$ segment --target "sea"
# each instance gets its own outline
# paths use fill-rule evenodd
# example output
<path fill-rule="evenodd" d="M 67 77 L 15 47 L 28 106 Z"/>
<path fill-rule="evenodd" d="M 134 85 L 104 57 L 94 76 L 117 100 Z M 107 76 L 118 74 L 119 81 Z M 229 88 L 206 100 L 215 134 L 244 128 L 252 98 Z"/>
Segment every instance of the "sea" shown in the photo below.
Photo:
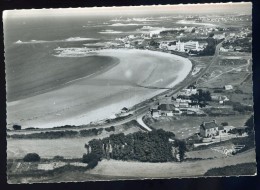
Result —
<path fill-rule="evenodd" d="M 146 33 L 152 30 L 159 30 L 166 27 L 172 27 L 175 17 L 168 17 L 161 15 L 156 15 L 136 16 L 114 16 L 58 16 L 54 17 L 48 16 L 42 16 L 30 17 L 26 16 L 20 17 L 8 17 L 4 19 L 4 33 L 5 57 L 7 88 L 7 101 L 13 101 L 33 95 L 37 92 L 45 91 L 52 88 L 56 85 L 59 85 L 84 76 L 88 68 L 82 69 L 82 64 L 86 64 L 87 60 L 92 60 L 94 59 L 81 57 L 73 58 L 67 57 L 67 59 L 53 56 L 56 50 L 66 48 L 93 48 L 102 47 L 103 43 L 112 42 L 117 38 L 123 37 L 132 34 L 137 34 Z M 69 75 L 61 76 L 60 72 L 65 72 Z M 76 74 L 72 71 L 81 70 L 82 72 Z M 99 66 L 110 66 L 101 63 Z M 67 72 L 69 68 L 72 72 Z M 96 56 L 95 59 L 101 59 Z M 104 60 L 99 61 L 104 63 Z"/>

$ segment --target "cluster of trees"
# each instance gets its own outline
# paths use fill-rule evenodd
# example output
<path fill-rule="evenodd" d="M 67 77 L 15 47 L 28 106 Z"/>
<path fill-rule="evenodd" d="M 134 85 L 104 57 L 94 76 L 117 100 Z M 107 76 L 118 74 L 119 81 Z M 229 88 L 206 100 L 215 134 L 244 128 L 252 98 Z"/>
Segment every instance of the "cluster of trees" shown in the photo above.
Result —
<path fill-rule="evenodd" d="M 180 160 L 183 160 L 186 149 L 184 148 L 186 147 L 185 143 L 181 143 L 175 138 L 174 143 L 168 140 L 172 139 L 176 136 L 171 132 L 167 132 L 161 129 L 155 130 L 146 133 L 138 132 L 126 135 L 122 133 L 117 134 L 113 134 L 108 137 L 101 139 L 94 139 L 88 142 L 90 143 L 84 146 L 87 148 L 87 155 L 94 154 L 98 159 L 105 158 L 109 159 L 110 158 L 118 160 L 135 160 L 143 162 L 164 162 L 176 160 L 176 157 L 173 156 L 173 147 L 178 147 Z"/>
<path fill-rule="evenodd" d="M 103 130 L 103 128 L 94 128 L 90 129 L 77 131 L 70 130 L 58 131 L 49 131 L 37 133 L 25 134 L 19 134 L 7 135 L 8 138 L 12 138 L 27 139 L 35 139 L 33 138 L 42 139 L 52 139 L 65 138 L 84 137 L 91 136 L 95 136 L 101 134 Z M 113 126 L 109 127 L 111 128 L 105 128 L 105 130 L 109 132 L 114 131 L 115 131 L 115 127 Z"/>
<path fill-rule="evenodd" d="M 201 56 L 210 56 L 215 54 L 216 46 L 218 42 L 213 38 L 212 37 L 214 36 L 211 36 L 206 39 L 207 43 L 207 45 L 203 50 L 199 51 L 191 50 L 190 53 L 195 54 Z"/>
<path fill-rule="evenodd" d="M 16 130 L 21 130 L 21 125 L 13 125 L 13 129 Z"/>
<path fill-rule="evenodd" d="M 89 164 L 88 165 L 87 168 L 90 169 L 92 169 L 97 166 L 99 161 L 100 161 L 100 157 L 98 157 L 98 155 L 94 153 L 90 153 L 88 154 L 84 154 L 82 158 L 82 162 L 85 163 Z"/>
<path fill-rule="evenodd" d="M 202 104 L 205 105 L 205 102 L 210 101 L 212 100 L 211 95 L 212 94 L 208 91 L 204 91 L 201 89 L 199 89 L 197 94 L 194 94 L 190 96 L 190 98 L 192 101 L 193 102 L 197 102 Z"/>
<path fill-rule="evenodd" d="M 254 115 L 250 115 L 252 116 L 246 121 L 245 126 L 247 126 L 245 130 L 249 133 L 255 132 L 254 131 Z"/>
<path fill-rule="evenodd" d="M 108 128 L 106 128 L 104 129 L 108 132 L 114 131 L 113 132 L 115 131 L 115 127 L 113 126 L 112 126 Z"/>
<path fill-rule="evenodd" d="M 50 131 L 37 133 L 25 134 L 19 134 L 7 135 L 7 137 L 23 139 L 31 139 L 35 138 L 42 139 L 53 139 L 62 138 L 75 137 L 79 134 L 78 133 L 77 131 L 73 131 L 69 130 L 71 131 Z"/>
<path fill-rule="evenodd" d="M 23 159 L 24 162 L 39 162 L 41 158 L 40 157 L 37 153 L 28 153 L 28 155 L 27 153 Z"/>
<path fill-rule="evenodd" d="M 101 134 L 101 133 L 103 130 L 103 128 L 97 128 L 99 129 L 94 128 L 92 129 L 84 130 L 80 130 L 79 132 L 81 137 L 93 136 Z"/>

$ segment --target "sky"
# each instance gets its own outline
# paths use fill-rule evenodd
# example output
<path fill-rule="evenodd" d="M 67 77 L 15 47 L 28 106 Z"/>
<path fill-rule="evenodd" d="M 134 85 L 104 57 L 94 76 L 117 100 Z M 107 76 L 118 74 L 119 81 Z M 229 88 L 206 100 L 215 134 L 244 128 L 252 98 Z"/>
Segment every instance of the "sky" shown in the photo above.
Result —
<path fill-rule="evenodd" d="M 177 14 L 190 13 L 198 14 L 223 13 L 232 13 L 247 14 L 252 15 L 252 3 L 248 2 L 244 2 L 242 3 L 229 3 L 193 4 L 166 5 L 143 6 L 121 7 L 105 7 L 83 8 L 77 8 L 55 9 L 37 9 L 9 10 L 3 12 L 3 18 L 18 17 L 27 17 L 48 16 L 72 16 L 91 15 L 89 16 L 120 15 L 151 14 L 166 14 L 173 13 Z"/>

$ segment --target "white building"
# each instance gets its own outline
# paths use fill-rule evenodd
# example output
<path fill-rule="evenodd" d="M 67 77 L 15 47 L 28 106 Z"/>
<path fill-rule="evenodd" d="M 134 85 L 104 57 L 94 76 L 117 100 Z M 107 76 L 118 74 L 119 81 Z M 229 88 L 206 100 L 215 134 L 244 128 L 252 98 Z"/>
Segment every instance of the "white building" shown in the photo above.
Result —
<path fill-rule="evenodd" d="M 196 50 L 196 51 L 200 50 L 199 42 L 197 41 L 179 42 L 181 41 L 164 41 L 166 42 L 161 42 L 159 48 L 162 49 L 170 50 L 174 51 L 185 52 L 191 50 Z"/>
<path fill-rule="evenodd" d="M 189 42 L 184 42 L 183 45 L 184 51 L 193 50 L 194 50 L 198 51 L 199 49 L 199 42 L 197 41 L 187 41 Z M 180 41 L 179 43 L 181 43 Z M 181 45 L 182 47 L 182 44 Z"/>
<path fill-rule="evenodd" d="M 233 86 L 231 85 L 225 85 L 224 88 L 226 90 L 232 90 L 233 88 Z"/>

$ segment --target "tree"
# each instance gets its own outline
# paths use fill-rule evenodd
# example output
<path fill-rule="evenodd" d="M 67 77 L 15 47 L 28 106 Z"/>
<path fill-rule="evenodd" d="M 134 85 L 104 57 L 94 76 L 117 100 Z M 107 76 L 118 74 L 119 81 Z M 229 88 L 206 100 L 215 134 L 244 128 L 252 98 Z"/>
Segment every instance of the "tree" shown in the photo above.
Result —
<path fill-rule="evenodd" d="M 36 162 L 40 161 L 41 158 L 40 157 L 37 153 L 29 153 L 26 155 L 25 156 L 23 159 L 24 162 Z"/>
<path fill-rule="evenodd" d="M 228 122 L 222 122 L 221 125 L 224 126 L 228 126 L 229 125 Z"/>
<path fill-rule="evenodd" d="M 159 47 L 159 43 L 153 40 L 151 40 L 149 45 L 151 46 L 158 47 Z"/>
<path fill-rule="evenodd" d="M 64 160 L 64 157 L 62 156 L 56 155 L 58 156 L 54 156 L 53 159 L 53 160 L 60 161 Z"/>
<path fill-rule="evenodd" d="M 99 160 L 98 156 L 94 153 L 90 153 L 88 154 L 84 154 L 82 158 L 82 162 L 85 163 L 89 163 L 96 160 L 97 162 Z"/>
<path fill-rule="evenodd" d="M 13 129 L 16 130 L 21 130 L 21 126 L 19 125 L 13 125 Z"/>
<path fill-rule="evenodd" d="M 87 166 L 87 169 L 91 169 L 95 168 L 98 164 L 98 161 L 96 160 L 92 160 L 94 161 L 89 162 Z"/>
<path fill-rule="evenodd" d="M 254 115 L 250 115 L 252 116 L 245 122 L 245 126 L 247 126 L 246 129 L 247 132 L 251 132 L 254 131 Z"/>
<path fill-rule="evenodd" d="M 180 163 L 181 162 L 184 160 L 186 151 L 187 151 L 186 145 L 185 141 L 179 140 L 175 140 L 175 146 L 178 147 L 179 151 L 178 150 L 179 156 Z"/>

